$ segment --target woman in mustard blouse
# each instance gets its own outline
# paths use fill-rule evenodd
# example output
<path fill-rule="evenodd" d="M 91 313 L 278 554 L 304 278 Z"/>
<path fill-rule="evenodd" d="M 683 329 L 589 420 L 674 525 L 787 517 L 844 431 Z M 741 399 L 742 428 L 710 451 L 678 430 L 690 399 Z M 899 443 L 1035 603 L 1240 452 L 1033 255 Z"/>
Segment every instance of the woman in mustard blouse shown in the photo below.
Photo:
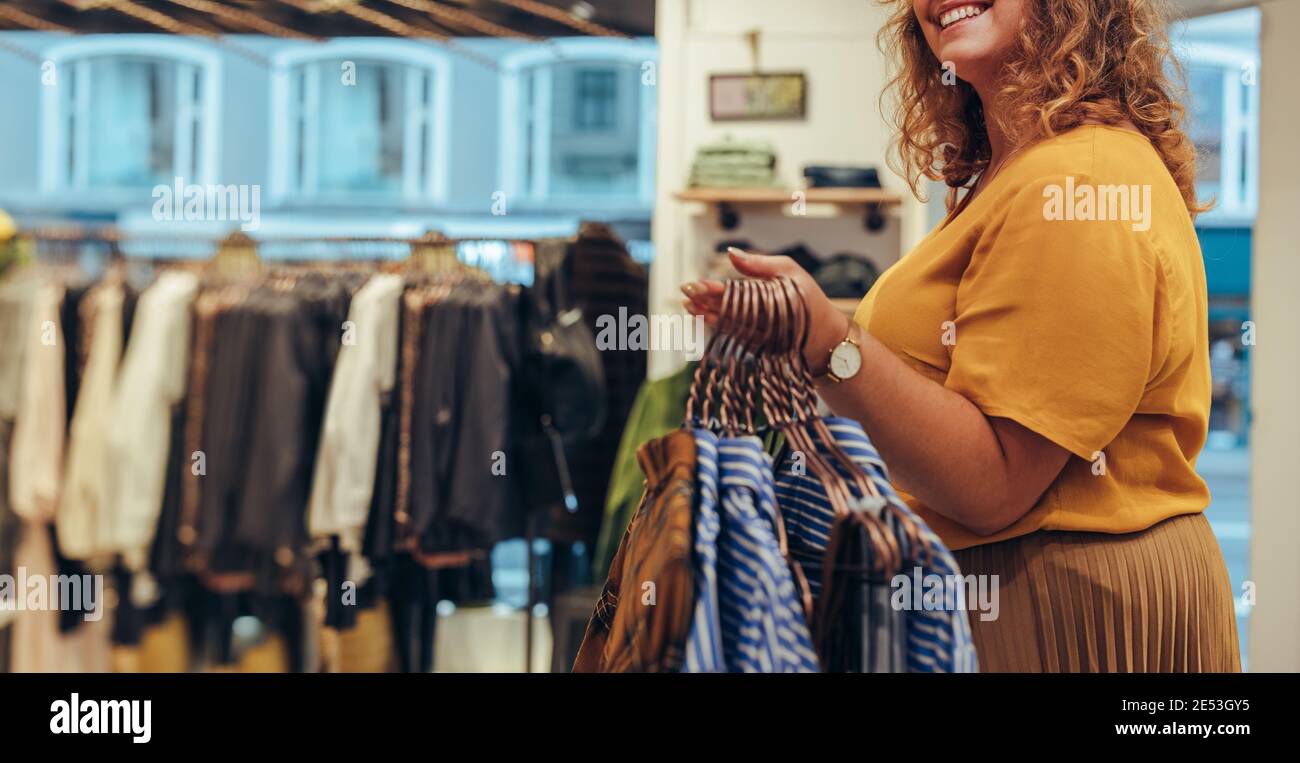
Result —
<path fill-rule="evenodd" d="M 965 574 L 998 575 L 1001 614 L 994 621 L 970 618 L 983 671 L 1237 671 L 1240 666 L 1232 594 L 1221 552 L 1203 515 L 1210 494 L 1193 467 L 1207 433 L 1210 393 L 1205 274 L 1191 216 L 1202 210 L 1194 195 L 1194 149 L 1179 125 L 1182 114 L 1166 76 L 1165 18 L 1145 0 L 903 0 L 882 35 L 900 63 L 893 83 L 901 170 L 916 190 L 922 176 L 944 180 L 950 189 L 948 217 L 877 282 L 849 322 L 804 271 L 787 258 L 732 254 L 735 266 L 748 276 L 793 276 L 808 296 L 813 322 L 806 353 L 824 400 L 838 414 L 858 419 L 883 455 L 905 497 L 954 550 Z M 688 309 L 713 321 L 723 285 L 705 280 L 684 286 Z"/>

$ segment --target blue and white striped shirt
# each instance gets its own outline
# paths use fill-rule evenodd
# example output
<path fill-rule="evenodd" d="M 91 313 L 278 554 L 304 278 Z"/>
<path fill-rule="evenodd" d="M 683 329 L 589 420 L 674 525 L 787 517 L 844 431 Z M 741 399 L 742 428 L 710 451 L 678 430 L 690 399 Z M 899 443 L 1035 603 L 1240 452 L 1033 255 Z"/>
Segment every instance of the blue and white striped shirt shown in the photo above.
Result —
<path fill-rule="evenodd" d="M 719 614 L 717 576 L 717 541 L 722 526 L 718 510 L 717 436 L 707 430 L 694 429 L 697 462 L 696 473 L 696 511 L 694 525 L 694 554 L 695 610 L 687 643 L 684 672 L 695 673 L 726 672 L 726 665 L 723 659 L 721 629 Z"/>
<path fill-rule="evenodd" d="M 697 429 L 697 483 L 701 484 L 697 509 L 696 536 L 697 610 L 687 648 L 687 671 L 772 672 L 818 672 L 818 662 L 790 568 L 781 553 L 775 527 L 777 521 L 772 462 L 757 437 L 717 439 L 711 432 Z M 705 486 L 716 473 L 718 510 L 708 503 L 712 496 Z M 716 618 L 708 611 L 716 603 Z M 703 590 L 712 585 L 715 592 Z"/>
<path fill-rule="evenodd" d="M 792 557 L 802 565 L 815 598 L 820 596 L 823 559 L 828 545 L 834 514 L 821 483 L 804 468 L 795 470 L 799 462 L 795 453 L 787 453 L 775 474 L 775 492 L 785 521 Z M 978 672 L 978 665 L 965 604 L 960 598 L 960 586 L 944 586 L 944 600 L 942 609 L 913 609 L 907 612 L 907 664 L 910 672 Z M 905 564 L 921 568 L 922 576 L 937 575 L 946 581 L 961 575 L 957 562 L 938 536 L 902 500 L 893 488 L 883 461 L 857 422 L 847 418 L 829 417 L 825 421 L 839 447 L 868 475 L 884 498 L 914 521 L 918 528 L 923 548 L 912 548 L 902 533 L 896 532 Z M 822 449 L 822 455 L 839 470 L 840 466 Z"/>

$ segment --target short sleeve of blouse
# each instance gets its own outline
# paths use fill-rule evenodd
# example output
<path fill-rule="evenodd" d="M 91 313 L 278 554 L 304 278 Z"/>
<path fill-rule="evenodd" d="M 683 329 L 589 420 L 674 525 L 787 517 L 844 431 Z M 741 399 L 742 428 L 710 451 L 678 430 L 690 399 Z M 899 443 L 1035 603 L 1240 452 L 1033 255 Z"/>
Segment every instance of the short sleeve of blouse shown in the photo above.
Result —
<path fill-rule="evenodd" d="M 986 415 L 1010 418 L 1087 460 L 1110 443 L 1132 417 L 1144 393 L 1152 369 L 1159 262 L 1150 243 L 1130 220 L 1064 219 L 1054 201 L 1090 182 L 1089 177 L 1046 177 L 1018 189 L 984 231 L 958 287 L 951 363 L 945 385 L 973 401 Z"/>

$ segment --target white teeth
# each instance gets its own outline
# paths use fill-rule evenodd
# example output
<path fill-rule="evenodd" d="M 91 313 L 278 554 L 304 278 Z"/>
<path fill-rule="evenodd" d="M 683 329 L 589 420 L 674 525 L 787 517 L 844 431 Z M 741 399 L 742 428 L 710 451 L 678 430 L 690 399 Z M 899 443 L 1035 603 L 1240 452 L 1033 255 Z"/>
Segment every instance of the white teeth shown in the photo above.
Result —
<path fill-rule="evenodd" d="M 941 28 L 945 28 L 965 18 L 977 16 L 983 12 L 984 8 L 978 5 L 965 5 L 945 12 L 940 16 L 939 21 Z"/>

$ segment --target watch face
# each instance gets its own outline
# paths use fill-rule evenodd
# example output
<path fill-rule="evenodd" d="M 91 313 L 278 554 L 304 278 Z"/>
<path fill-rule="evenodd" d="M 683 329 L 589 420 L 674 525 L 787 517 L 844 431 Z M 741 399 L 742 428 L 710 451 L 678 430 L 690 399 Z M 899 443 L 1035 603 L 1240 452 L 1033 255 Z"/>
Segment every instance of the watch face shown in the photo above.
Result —
<path fill-rule="evenodd" d="M 840 379 L 847 379 L 852 377 L 859 371 L 862 361 L 860 349 L 852 343 L 844 342 L 837 346 L 831 356 L 830 363 L 830 371 Z"/>

